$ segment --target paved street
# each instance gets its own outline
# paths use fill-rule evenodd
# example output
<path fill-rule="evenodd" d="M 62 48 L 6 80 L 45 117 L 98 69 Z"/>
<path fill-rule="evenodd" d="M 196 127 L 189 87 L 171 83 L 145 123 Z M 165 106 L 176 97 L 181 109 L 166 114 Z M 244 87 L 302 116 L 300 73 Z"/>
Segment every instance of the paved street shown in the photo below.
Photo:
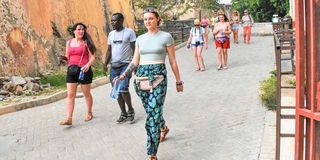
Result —
<path fill-rule="evenodd" d="M 250 45 L 244 45 L 242 39 L 238 45 L 232 45 L 229 54 L 229 69 L 217 71 L 216 51 L 211 37 L 209 49 L 203 52 L 207 70 L 203 72 L 196 72 L 193 57 L 191 51 L 184 47 L 177 51 L 177 59 L 185 86 L 184 92 L 178 94 L 175 90 L 175 83 L 170 66 L 167 65 L 169 76 L 169 87 L 164 109 L 164 116 L 170 129 L 167 140 L 159 145 L 158 160 L 256 160 L 260 158 L 262 145 L 264 141 L 267 111 L 262 105 L 259 99 L 259 82 L 268 77 L 270 71 L 274 69 L 274 60 L 273 37 L 268 36 L 264 37 L 253 37 Z M 144 123 L 146 115 L 139 99 L 131 86 L 132 99 L 136 112 L 136 120 L 134 124 L 115 124 L 120 112 L 116 102 L 109 97 L 111 86 L 107 84 L 96 88 L 92 90 L 94 98 L 94 119 L 89 122 L 84 122 L 85 110 L 85 102 L 83 98 L 76 99 L 76 105 L 72 127 L 58 126 L 59 121 L 65 118 L 65 99 L 46 105 L 0 116 L 0 160 L 6 160 L 142 160 L 147 159 L 146 152 L 146 138 Z"/>

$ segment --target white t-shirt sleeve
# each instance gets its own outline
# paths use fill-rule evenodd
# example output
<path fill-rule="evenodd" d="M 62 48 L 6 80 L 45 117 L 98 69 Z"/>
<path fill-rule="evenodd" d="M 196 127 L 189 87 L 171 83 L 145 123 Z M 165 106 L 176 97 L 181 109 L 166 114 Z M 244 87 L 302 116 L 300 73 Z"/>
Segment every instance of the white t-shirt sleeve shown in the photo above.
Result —
<path fill-rule="evenodd" d="M 111 37 L 112 33 L 111 31 L 108 36 L 108 42 L 107 40 L 109 46 L 110 44 L 111 46 L 112 42 Z"/>
<path fill-rule="evenodd" d="M 131 28 L 130 31 L 130 42 L 135 42 L 136 40 L 136 36 L 133 30 Z"/>

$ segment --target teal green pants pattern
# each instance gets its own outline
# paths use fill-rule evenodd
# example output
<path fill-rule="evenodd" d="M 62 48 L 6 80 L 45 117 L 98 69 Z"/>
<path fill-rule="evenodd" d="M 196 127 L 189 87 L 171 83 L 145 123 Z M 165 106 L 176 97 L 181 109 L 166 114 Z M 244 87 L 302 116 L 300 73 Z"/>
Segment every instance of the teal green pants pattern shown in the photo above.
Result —
<path fill-rule="evenodd" d="M 165 99 L 167 88 L 167 73 L 166 68 L 164 64 L 152 64 L 148 65 L 140 65 L 136 73 L 136 77 L 142 77 L 146 76 L 149 77 L 149 80 L 153 81 L 155 75 L 163 75 L 164 79 L 157 87 L 153 88 L 152 92 L 140 90 L 135 81 L 135 89 L 137 94 L 140 98 L 147 114 L 146 122 L 145 126 L 147 134 L 147 154 L 153 156 L 157 154 L 158 147 L 160 142 L 160 138 L 161 128 L 165 128 L 165 121 L 163 117 L 163 107 Z"/>

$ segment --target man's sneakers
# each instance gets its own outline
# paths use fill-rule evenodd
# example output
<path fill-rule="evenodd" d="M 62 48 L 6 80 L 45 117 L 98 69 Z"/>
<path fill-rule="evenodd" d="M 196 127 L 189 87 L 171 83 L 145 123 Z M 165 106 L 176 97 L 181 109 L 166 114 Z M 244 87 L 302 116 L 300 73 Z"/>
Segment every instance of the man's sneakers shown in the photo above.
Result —
<path fill-rule="evenodd" d="M 117 123 L 122 123 L 127 121 L 131 123 L 132 122 L 133 122 L 135 114 L 135 112 L 132 108 L 132 110 L 130 110 L 126 113 L 121 113 L 121 114 L 118 120 L 117 119 Z"/>
<path fill-rule="evenodd" d="M 117 119 L 117 123 L 121 123 L 126 122 L 127 116 L 125 113 L 121 113 L 121 114 L 118 120 Z"/>
<path fill-rule="evenodd" d="M 135 114 L 135 112 L 133 108 L 131 111 L 130 109 L 127 113 L 127 116 L 126 121 L 133 122 Z"/>

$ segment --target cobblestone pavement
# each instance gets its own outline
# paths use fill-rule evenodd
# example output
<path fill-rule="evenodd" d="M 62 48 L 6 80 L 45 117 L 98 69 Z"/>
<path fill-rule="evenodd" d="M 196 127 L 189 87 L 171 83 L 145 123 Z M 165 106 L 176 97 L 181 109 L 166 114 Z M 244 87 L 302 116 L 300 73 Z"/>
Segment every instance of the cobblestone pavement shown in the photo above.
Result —
<path fill-rule="evenodd" d="M 177 60 L 180 66 L 181 74 L 185 84 L 185 92 L 177 94 L 175 90 L 175 83 L 171 69 L 168 64 L 169 82 L 169 87 L 164 110 L 164 116 L 171 130 L 166 141 L 160 144 L 158 155 L 159 160 L 175 160 L 179 159 L 190 160 L 256 160 L 260 158 L 262 143 L 272 146 L 274 141 L 262 140 L 265 136 L 266 116 L 268 112 L 262 105 L 259 99 L 259 82 L 268 77 L 268 73 L 274 68 L 274 53 L 271 36 L 265 37 L 253 37 L 251 45 L 244 45 L 241 40 L 239 45 L 232 45 L 229 56 L 229 69 L 217 71 L 216 51 L 211 38 L 209 49 L 203 52 L 207 70 L 203 72 L 196 72 L 192 52 L 184 47 L 177 51 Z M 108 97 L 112 87 L 108 84 L 96 88 L 92 90 L 94 98 L 94 119 L 89 122 L 84 122 L 85 110 L 85 102 L 83 98 L 76 99 L 76 105 L 74 115 L 74 125 L 70 127 L 59 126 L 58 122 L 65 117 L 65 99 L 46 105 L 0 116 L 0 160 L 118 160 L 142 160 L 147 159 L 146 152 L 146 136 L 144 128 L 145 113 L 139 99 L 131 87 L 132 97 L 136 112 L 136 118 L 135 123 L 115 124 L 120 112 L 116 102 Z M 265 158 L 267 159 L 272 154 L 266 151 Z"/>

